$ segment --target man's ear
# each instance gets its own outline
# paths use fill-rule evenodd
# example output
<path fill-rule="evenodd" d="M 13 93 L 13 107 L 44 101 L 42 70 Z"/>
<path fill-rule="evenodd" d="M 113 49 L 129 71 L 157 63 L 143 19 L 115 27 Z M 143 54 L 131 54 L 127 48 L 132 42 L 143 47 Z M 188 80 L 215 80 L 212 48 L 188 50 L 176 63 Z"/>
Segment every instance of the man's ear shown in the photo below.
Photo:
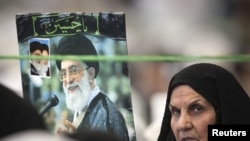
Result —
<path fill-rule="evenodd" d="M 92 67 L 91 66 L 88 70 L 89 75 L 89 79 L 92 80 L 95 78 L 95 69 Z"/>

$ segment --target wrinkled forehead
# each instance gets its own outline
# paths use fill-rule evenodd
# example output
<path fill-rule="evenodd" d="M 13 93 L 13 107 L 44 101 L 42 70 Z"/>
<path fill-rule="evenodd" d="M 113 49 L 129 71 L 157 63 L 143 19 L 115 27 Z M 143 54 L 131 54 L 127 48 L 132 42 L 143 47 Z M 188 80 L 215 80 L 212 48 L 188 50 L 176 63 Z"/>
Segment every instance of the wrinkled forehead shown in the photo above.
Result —
<path fill-rule="evenodd" d="M 197 92 L 192 88 L 188 85 L 180 85 L 176 87 L 175 87 L 172 92 L 171 94 L 170 103 L 172 105 L 190 105 L 188 104 L 192 103 L 196 101 L 199 101 L 205 103 L 209 103 L 202 95 Z"/>

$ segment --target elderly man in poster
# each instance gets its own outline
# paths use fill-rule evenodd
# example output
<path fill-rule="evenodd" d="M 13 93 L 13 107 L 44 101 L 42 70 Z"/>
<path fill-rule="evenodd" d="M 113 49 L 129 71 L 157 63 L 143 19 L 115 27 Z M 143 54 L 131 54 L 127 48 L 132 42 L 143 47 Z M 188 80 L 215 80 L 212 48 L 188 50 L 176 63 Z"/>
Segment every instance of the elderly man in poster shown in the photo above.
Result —
<path fill-rule="evenodd" d="M 110 133 L 114 134 L 123 141 L 127 141 L 129 140 L 127 127 L 126 126 L 125 119 L 117 108 L 112 102 L 100 89 L 97 85 L 95 80 L 98 74 L 99 70 L 99 61 L 89 61 L 67 60 L 57 60 L 56 64 L 59 70 L 59 76 L 62 83 L 63 89 L 65 93 L 66 99 L 66 105 L 70 110 L 74 111 L 74 117 L 72 122 L 68 121 L 64 122 L 64 127 L 58 127 L 57 133 L 61 134 L 65 134 L 71 132 L 76 132 L 81 129 L 96 130 Z M 66 36 L 61 39 L 56 50 L 56 55 L 98 55 L 96 50 L 91 41 L 83 35 L 79 34 L 78 35 Z"/>

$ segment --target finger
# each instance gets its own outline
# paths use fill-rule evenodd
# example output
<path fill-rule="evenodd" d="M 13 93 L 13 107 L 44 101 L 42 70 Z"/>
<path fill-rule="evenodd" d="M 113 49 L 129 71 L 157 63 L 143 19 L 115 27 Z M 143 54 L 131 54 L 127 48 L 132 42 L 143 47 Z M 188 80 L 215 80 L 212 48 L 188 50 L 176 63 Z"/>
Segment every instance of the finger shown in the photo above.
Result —
<path fill-rule="evenodd" d="M 67 121 L 65 121 L 65 125 L 69 131 L 71 133 L 77 132 L 76 131 L 77 129 L 76 128 L 71 122 Z"/>
<path fill-rule="evenodd" d="M 70 121 L 66 120 L 64 125 L 69 129 L 73 131 L 77 130 L 76 129 L 76 128 Z"/>
<path fill-rule="evenodd" d="M 59 127 L 56 132 L 56 134 L 63 135 L 63 129 L 60 127 Z"/>
<path fill-rule="evenodd" d="M 56 132 L 56 134 L 61 135 L 65 135 L 69 134 L 70 131 L 66 129 L 60 128 L 62 127 L 59 127 Z"/>

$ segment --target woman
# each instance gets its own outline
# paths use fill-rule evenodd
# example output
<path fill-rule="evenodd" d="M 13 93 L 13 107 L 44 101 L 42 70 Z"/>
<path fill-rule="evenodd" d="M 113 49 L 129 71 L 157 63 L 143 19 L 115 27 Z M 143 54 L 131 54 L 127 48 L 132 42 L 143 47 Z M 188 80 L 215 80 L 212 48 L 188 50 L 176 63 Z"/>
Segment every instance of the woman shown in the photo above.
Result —
<path fill-rule="evenodd" d="M 205 63 L 198 63 L 190 66 L 177 73 L 171 80 L 169 85 L 165 111 L 162 123 L 162 125 L 158 141 L 174 141 L 196 140 L 205 141 L 207 140 L 208 132 L 207 125 L 218 124 L 250 124 L 250 98 L 233 75 L 222 67 L 213 64 Z"/>

